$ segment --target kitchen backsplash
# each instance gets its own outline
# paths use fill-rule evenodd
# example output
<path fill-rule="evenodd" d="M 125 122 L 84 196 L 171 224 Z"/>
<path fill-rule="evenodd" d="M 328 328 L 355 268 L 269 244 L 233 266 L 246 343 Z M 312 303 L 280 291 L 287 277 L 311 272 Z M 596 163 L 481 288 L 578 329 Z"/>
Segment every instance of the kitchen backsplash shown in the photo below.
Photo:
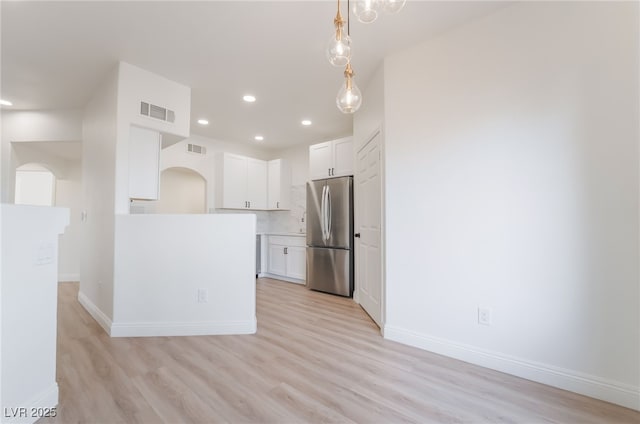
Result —
<path fill-rule="evenodd" d="M 287 211 L 275 211 L 269 212 L 270 216 L 270 225 L 269 232 L 302 233 L 306 232 L 306 184 L 291 186 L 291 209 Z"/>

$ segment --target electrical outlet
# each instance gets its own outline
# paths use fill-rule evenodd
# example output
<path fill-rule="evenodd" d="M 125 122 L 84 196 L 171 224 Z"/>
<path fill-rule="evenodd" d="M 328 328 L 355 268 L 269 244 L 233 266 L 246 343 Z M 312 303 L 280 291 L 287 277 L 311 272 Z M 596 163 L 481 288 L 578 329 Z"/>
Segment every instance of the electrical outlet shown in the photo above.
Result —
<path fill-rule="evenodd" d="M 53 243 L 41 242 L 37 249 L 35 263 L 37 265 L 44 265 L 53 263 L 54 251 Z"/>
<path fill-rule="evenodd" d="M 490 308 L 482 307 L 478 307 L 478 324 L 485 325 L 491 325 L 492 321 L 492 312 Z"/>
<path fill-rule="evenodd" d="M 202 288 L 197 290 L 197 299 L 198 303 L 207 303 L 208 301 L 208 293 L 207 289 L 202 289 Z"/>

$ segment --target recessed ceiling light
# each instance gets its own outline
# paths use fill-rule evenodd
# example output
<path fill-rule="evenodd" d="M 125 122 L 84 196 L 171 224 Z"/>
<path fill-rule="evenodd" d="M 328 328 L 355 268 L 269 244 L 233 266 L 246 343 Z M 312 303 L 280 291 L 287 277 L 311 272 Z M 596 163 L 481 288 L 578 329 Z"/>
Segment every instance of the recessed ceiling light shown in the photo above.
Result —
<path fill-rule="evenodd" d="M 198 124 L 203 125 L 208 125 L 209 123 L 209 121 L 205 119 L 199 119 L 197 122 Z"/>
<path fill-rule="evenodd" d="M 243 98 L 244 101 L 247 102 L 251 103 L 256 101 L 256 97 L 252 95 L 244 95 Z"/>
<path fill-rule="evenodd" d="M 305 126 L 310 126 L 312 123 L 312 121 L 308 120 L 303 120 L 302 119 L 301 124 Z"/>
<path fill-rule="evenodd" d="M 0 99 L 0 105 L 5 106 L 11 106 L 13 105 L 12 102 L 5 100 Z"/>
<path fill-rule="evenodd" d="M 260 135 L 257 135 L 253 138 L 257 141 L 263 141 L 264 139 L 264 137 Z"/>

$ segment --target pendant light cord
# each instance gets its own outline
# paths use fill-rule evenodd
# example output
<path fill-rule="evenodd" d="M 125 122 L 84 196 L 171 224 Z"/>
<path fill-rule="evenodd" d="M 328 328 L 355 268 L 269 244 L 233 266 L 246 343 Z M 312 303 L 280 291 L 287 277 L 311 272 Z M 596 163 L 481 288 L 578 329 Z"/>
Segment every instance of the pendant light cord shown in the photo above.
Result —
<path fill-rule="evenodd" d="M 347 29 L 348 35 L 350 38 L 350 0 L 347 0 L 348 13 L 347 16 Z"/>

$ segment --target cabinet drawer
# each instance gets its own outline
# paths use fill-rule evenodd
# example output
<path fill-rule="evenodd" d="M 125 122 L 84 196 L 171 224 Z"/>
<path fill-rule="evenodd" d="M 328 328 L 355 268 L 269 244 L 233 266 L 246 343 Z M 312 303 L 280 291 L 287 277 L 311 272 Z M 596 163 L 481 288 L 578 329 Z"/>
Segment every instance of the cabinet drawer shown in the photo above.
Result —
<path fill-rule="evenodd" d="M 306 247 L 306 237 L 298 237 L 276 236 L 269 236 L 269 244 L 277 244 L 285 246 L 295 246 Z"/>

